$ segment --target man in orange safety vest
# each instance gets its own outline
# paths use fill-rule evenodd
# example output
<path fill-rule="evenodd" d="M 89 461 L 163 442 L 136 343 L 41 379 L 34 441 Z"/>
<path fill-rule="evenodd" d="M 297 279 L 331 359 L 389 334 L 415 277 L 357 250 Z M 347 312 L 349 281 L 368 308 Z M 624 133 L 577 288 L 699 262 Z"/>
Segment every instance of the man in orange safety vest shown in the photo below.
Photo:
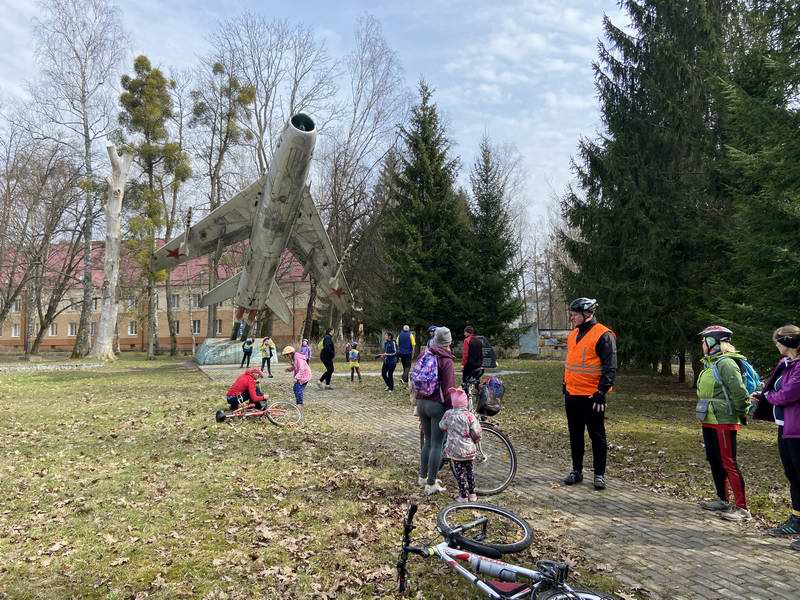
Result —
<path fill-rule="evenodd" d="M 617 368 L 616 336 L 609 328 L 597 322 L 594 313 L 598 304 L 595 299 L 577 298 L 570 303 L 569 310 L 570 321 L 573 328 L 568 337 L 563 386 L 572 460 L 572 470 L 564 480 L 564 484 L 573 485 L 583 481 L 584 430 L 588 430 L 592 446 L 595 489 L 602 490 L 606 488 L 605 473 L 607 454 L 607 443 L 604 422 L 607 395 L 612 389 Z"/>

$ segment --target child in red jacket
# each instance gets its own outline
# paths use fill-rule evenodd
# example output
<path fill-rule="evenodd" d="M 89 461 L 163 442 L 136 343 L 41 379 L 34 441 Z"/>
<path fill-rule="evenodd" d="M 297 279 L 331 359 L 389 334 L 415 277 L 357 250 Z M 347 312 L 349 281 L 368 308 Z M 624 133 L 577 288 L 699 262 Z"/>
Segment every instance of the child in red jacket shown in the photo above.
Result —
<path fill-rule="evenodd" d="M 257 368 L 249 368 L 235 380 L 226 393 L 226 399 L 232 410 L 236 410 L 242 402 L 248 403 L 253 407 L 260 409 L 265 408 L 268 395 L 263 394 L 258 384 L 258 380 L 263 377 L 263 372 Z"/>

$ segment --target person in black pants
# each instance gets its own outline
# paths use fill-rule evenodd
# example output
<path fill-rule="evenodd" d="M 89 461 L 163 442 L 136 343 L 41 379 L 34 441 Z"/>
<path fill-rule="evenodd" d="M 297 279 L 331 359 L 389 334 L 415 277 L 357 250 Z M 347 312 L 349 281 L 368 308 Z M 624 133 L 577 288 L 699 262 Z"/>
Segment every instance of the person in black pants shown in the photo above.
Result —
<path fill-rule="evenodd" d="M 394 392 L 394 383 L 393 376 L 398 360 L 398 349 L 392 333 L 387 333 L 385 337 L 384 352 L 378 356 L 383 358 L 383 364 L 381 374 L 386 386 L 386 391 Z"/>
<path fill-rule="evenodd" d="M 334 364 L 333 360 L 335 356 L 335 348 L 332 336 L 333 330 L 329 328 L 326 331 L 322 341 L 322 349 L 320 353 L 320 359 L 326 369 L 317 384 L 319 389 L 323 389 L 323 383 L 325 389 L 333 389 L 331 382 L 331 378 L 334 371 Z"/>

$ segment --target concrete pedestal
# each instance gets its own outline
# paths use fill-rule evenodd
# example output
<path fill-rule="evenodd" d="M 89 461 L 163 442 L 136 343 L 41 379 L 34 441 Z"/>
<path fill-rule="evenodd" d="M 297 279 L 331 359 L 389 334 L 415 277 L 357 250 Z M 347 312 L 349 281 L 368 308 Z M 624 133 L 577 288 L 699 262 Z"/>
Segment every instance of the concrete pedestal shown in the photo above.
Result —
<path fill-rule="evenodd" d="M 211 338 L 203 341 L 196 353 L 195 359 L 198 365 L 226 365 L 231 364 L 240 365 L 243 354 L 241 341 L 233 341 L 223 338 Z M 260 341 L 258 339 L 253 347 L 250 363 L 250 367 L 260 367 L 261 363 Z M 270 363 L 273 367 L 278 364 L 278 355 L 275 351 Z"/>

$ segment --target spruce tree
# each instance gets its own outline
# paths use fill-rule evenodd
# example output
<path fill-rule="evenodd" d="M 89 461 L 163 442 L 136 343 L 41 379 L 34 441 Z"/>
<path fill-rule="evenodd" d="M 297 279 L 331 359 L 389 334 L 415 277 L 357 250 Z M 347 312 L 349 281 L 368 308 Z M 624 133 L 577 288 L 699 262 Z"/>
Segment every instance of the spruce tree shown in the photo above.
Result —
<path fill-rule="evenodd" d="M 568 227 L 560 236 L 573 264 L 563 272 L 567 295 L 598 297 L 604 319 L 619 333 L 622 358 L 641 363 L 669 365 L 671 354 L 694 348 L 701 317 L 712 300 L 705 287 L 709 274 L 724 268 L 725 248 L 720 246 L 719 205 L 716 164 L 719 159 L 717 93 L 710 82 L 720 75 L 721 37 L 724 18 L 716 4 L 700 0 L 624 0 L 621 4 L 630 17 L 632 33 L 621 30 L 606 17 L 604 27 L 607 43 L 600 44 L 599 59 L 594 68 L 604 130 L 596 140 L 582 140 L 574 169 L 579 185 L 564 196 L 561 207 Z"/>
<path fill-rule="evenodd" d="M 519 273 L 513 264 L 517 249 L 512 220 L 509 211 L 505 182 L 489 140 L 485 135 L 480 146 L 480 153 L 473 166 L 470 177 L 473 206 L 472 217 L 474 234 L 472 258 L 473 266 L 473 297 L 480 308 L 471 319 L 479 334 L 487 336 L 493 343 L 510 342 L 510 324 L 522 313 L 523 307 L 515 292 L 515 286 Z"/>
<path fill-rule="evenodd" d="M 391 327 L 405 322 L 418 330 L 430 324 L 446 325 L 457 335 L 480 307 L 471 302 L 470 290 L 474 276 L 469 270 L 468 241 L 471 235 L 471 227 L 454 187 L 459 162 L 449 156 L 450 145 L 429 88 L 424 81 L 419 84 L 420 101 L 412 110 L 409 124 L 400 131 L 403 147 L 400 153 L 396 177 L 391 189 L 391 207 L 384 226 L 384 239 L 387 267 L 387 281 L 383 296 L 384 324 Z"/>

